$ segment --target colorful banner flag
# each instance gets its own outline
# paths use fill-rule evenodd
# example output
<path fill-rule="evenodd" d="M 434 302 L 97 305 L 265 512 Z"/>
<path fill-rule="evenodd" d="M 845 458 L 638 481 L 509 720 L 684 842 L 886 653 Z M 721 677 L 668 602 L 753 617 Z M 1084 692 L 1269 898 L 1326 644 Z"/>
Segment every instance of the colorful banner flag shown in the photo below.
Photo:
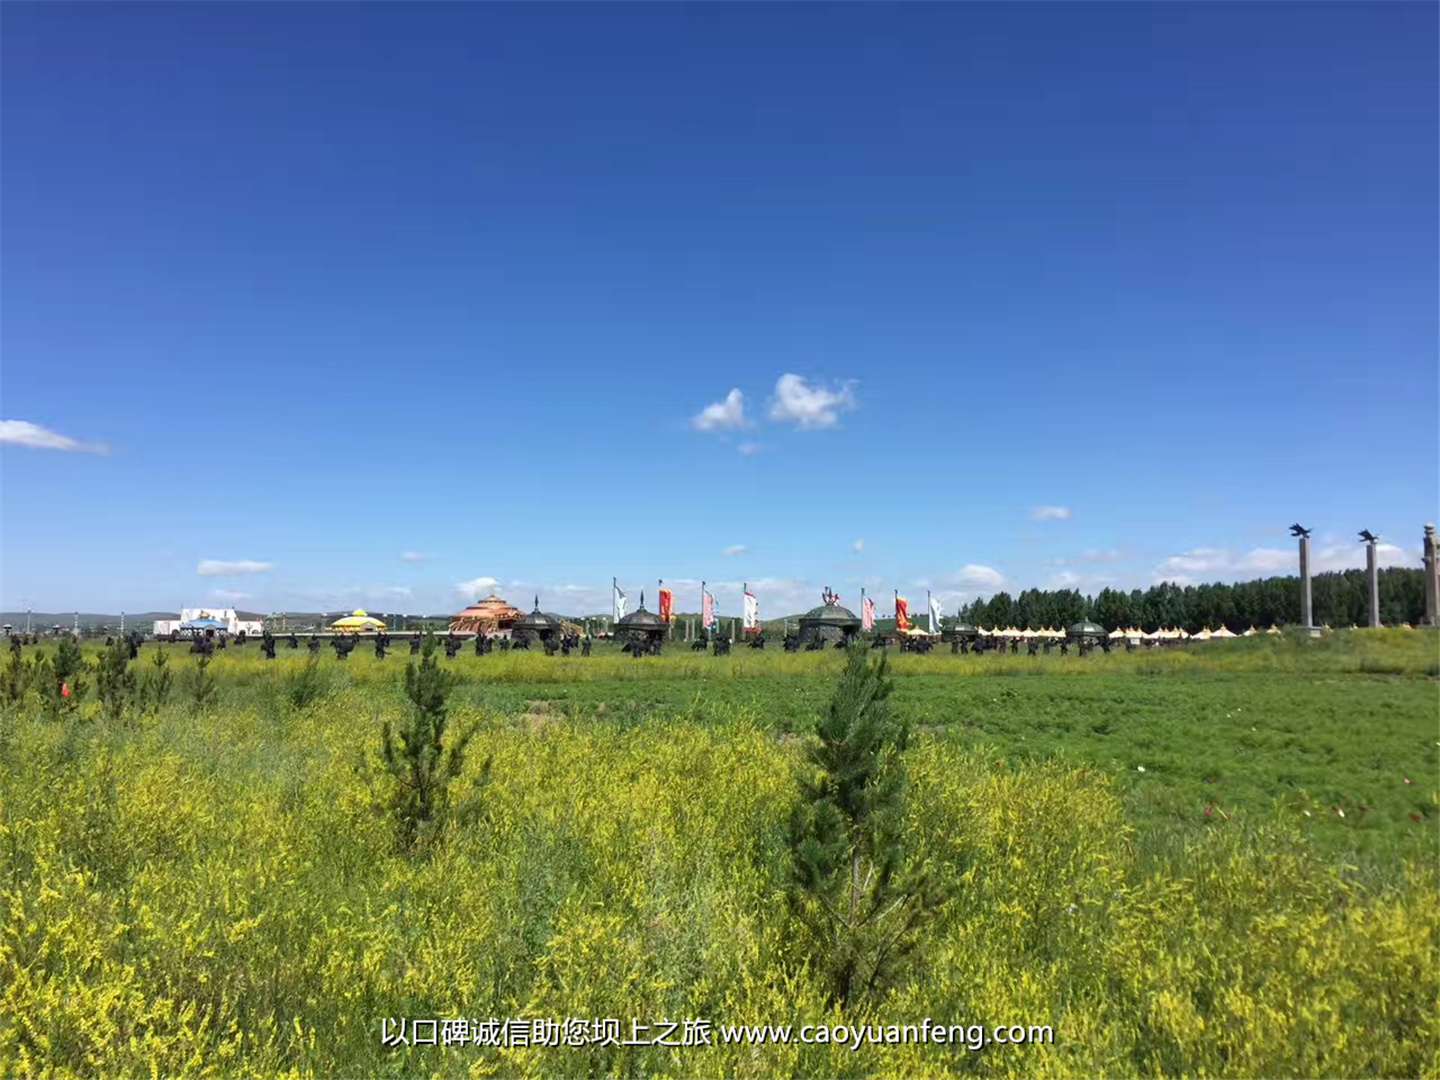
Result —
<path fill-rule="evenodd" d="M 708 630 L 716 625 L 717 621 L 715 598 L 708 590 L 703 592 L 702 605 L 702 629 Z"/>
<path fill-rule="evenodd" d="M 867 597 L 862 600 L 862 609 L 861 616 L 862 630 L 868 632 L 873 630 L 875 621 L 875 603 Z"/>
<path fill-rule="evenodd" d="M 897 631 L 907 631 L 911 628 L 908 616 L 908 601 L 904 598 L 900 598 L 897 593 L 895 600 L 895 619 Z"/>
<path fill-rule="evenodd" d="M 659 590 L 659 615 L 662 620 L 667 623 L 672 622 L 673 600 L 673 591 L 667 588 L 661 587 Z"/>
<path fill-rule="evenodd" d="M 940 633 L 942 616 L 942 607 L 939 601 L 932 597 L 929 600 L 929 633 L 934 634 Z"/>
<path fill-rule="evenodd" d="M 760 629 L 759 607 L 757 598 L 746 589 L 744 596 L 743 629 L 748 633 L 757 633 Z"/>
<path fill-rule="evenodd" d="M 616 623 L 623 618 L 625 614 L 626 604 L 626 595 L 612 579 L 612 599 L 613 619 Z"/>

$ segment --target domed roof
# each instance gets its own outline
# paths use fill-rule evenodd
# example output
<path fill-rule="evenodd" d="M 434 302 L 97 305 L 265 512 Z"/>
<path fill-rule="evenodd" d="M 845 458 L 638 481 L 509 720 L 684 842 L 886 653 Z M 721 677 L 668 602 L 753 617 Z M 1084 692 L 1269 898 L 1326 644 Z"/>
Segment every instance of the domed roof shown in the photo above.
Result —
<path fill-rule="evenodd" d="M 1066 632 L 1071 637 L 1103 637 L 1106 633 L 1102 627 L 1093 622 L 1087 620 L 1071 625 Z"/>
<path fill-rule="evenodd" d="M 537 595 L 535 602 L 535 609 L 516 622 L 515 628 L 525 630 L 552 630 L 560 628 L 560 620 L 553 616 L 542 612 L 539 607 Z"/>
<path fill-rule="evenodd" d="M 647 611 L 644 606 L 644 597 L 642 592 L 639 609 L 624 616 L 613 624 L 616 630 L 629 631 L 663 631 L 667 628 L 665 621 L 657 614 Z"/>
<path fill-rule="evenodd" d="M 799 619 L 802 628 L 808 625 L 824 625 L 840 627 L 859 627 L 861 619 L 852 612 L 839 604 L 839 597 L 827 589 L 822 595 L 823 604 L 810 610 Z"/>

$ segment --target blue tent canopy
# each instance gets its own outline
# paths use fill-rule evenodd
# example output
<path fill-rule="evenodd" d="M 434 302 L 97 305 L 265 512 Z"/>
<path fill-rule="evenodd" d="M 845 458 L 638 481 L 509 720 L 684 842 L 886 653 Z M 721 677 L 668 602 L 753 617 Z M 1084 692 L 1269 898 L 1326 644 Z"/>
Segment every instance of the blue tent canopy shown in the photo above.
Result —
<path fill-rule="evenodd" d="M 180 629 L 207 629 L 214 628 L 221 629 L 225 628 L 226 624 L 213 618 L 201 618 L 182 623 Z"/>

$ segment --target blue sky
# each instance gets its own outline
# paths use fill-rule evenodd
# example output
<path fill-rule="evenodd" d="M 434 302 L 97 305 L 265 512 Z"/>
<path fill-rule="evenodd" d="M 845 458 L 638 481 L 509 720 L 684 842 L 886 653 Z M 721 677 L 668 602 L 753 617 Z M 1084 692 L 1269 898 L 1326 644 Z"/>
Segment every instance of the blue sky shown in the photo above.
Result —
<path fill-rule="evenodd" d="M 755 582 L 768 615 L 808 607 L 821 589 L 938 592 L 948 604 L 999 588 L 1242 579 L 1293 567 L 1289 522 L 1315 527 L 1322 567 L 1363 564 L 1359 527 L 1382 534 L 1388 563 L 1416 563 L 1422 524 L 1440 515 L 1437 354 L 1437 8 L 1421 4 L 116 5 L 7 3 L 0 52 L 0 606 L 117 611 L 234 601 L 244 608 L 447 610 L 492 583 L 517 603 L 538 589 L 549 609 L 601 610 L 615 575 L 635 593 L 656 581 L 721 583 L 721 611 L 737 613 L 739 582 Z"/>

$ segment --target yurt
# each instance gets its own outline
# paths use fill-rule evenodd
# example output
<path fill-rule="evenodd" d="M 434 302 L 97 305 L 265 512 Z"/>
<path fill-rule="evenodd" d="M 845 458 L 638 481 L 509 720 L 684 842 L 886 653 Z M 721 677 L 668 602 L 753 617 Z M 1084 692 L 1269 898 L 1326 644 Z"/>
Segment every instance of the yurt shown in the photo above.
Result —
<path fill-rule="evenodd" d="M 515 625 L 525 614 L 494 593 L 484 599 L 472 604 L 450 618 L 450 631 L 457 633 L 468 632 L 509 637 Z"/>
<path fill-rule="evenodd" d="M 377 618 L 370 616 L 362 609 L 356 609 L 352 614 L 337 620 L 331 624 L 330 629 L 334 631 L 348 631 L 361 632 L 382 631 L 386 629 L 384 622 Z"/>

